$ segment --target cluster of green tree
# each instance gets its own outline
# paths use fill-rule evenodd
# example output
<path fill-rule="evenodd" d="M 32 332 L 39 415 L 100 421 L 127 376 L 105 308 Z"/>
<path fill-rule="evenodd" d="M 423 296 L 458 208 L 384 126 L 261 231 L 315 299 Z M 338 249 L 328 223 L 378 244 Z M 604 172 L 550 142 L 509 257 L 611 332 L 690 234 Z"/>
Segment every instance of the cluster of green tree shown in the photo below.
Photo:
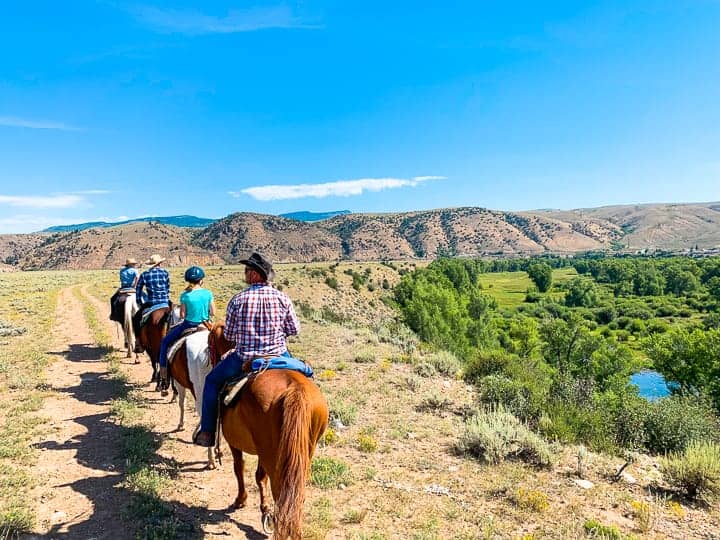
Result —
<path fill-rule="evenodd" d="M 443 258 L 405 275 L 395 289 L 395 299 L 405 321 L 427 344 L 453 352 L 464 361 L 466 379 L 477 385 L 480 404 L 501 405 L 548 438 L 568 442 L 583 442 L 597 449 L 641 448 L 658 453 L 683 449 L 694 439 L 717 439 L 720 435 L 716 410 L 720 410 L 720 316 L 709 314 L 703 327 L 697 313 L 712 309 L 712 295 L 706 286 L 716 277 L 717 261 L 618 259 L 597 260 L 586 258 L 568 260 L 583 274 L 563 284 L 552 285 L 552 267 L 562 266 L 558 260 L 520 260 L 539 291 L 553 291 L 514 310 L 498 310 L 496 301 L 481 289 L 479 277 L 496 262 Z M 640 397 L 629 376 L 649 362 L 675 384 L 675 396 L 652 403 Z M 615 284 L 629 280 L 643 291 L 653 290 L 657 295 L 634 296 L 634 292 L 615 296 Z M 686 272 L 694 275 L 699 286 L 688 297 L 676 292 Z M 667 321 L 685 311 L 691 320 L 672 330 Z M 629 336 L 634 336 L 633 349 L 627 344 Z M 618 272 L 617 268 L 630 268 L 630 272 Z M 660 284 L 654 290 L 648 283 Z"/>
<path fill-rule="evenodd" d="M 600 259 L 578 258 L 572 260 L 572 264 L 580 274 L 589 274 L 599 283 L 612 284 L 615 296 L 657 296 L 665 294 L 672 294 L 678 296 L 689 296 L 707 293 L 716 301 L 720 301 L 720 262 L 718 258 L 695 259 L 679 257 L 657 259 L 639 258 L 614 258 Z"/>

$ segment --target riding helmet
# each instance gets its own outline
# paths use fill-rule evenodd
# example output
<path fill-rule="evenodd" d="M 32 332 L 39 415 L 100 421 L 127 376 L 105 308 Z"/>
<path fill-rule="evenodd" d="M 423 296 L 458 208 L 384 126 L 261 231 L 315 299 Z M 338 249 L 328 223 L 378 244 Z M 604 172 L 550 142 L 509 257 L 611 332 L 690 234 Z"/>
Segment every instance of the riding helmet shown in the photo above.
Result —
<path fill-rule="evenodd" d="M 201 280 L 205 277 L 205 273 L 202 268 L 196 266 L 192 266 L 186 270 L 184 276 L 186 281 L 191 282 L 197 282 Z"/>

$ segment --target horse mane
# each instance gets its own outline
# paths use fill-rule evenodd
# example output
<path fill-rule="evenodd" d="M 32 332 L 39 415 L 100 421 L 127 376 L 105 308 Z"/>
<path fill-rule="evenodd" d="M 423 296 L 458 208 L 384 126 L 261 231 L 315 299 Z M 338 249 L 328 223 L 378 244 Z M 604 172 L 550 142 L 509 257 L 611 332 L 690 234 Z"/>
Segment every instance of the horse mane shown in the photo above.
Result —
<path fill-rule="evenodd" d="M 305 389 L 305 380 L 300 383 L 293 384 L 285 391 L 281 435 L 278 451 L 279 477 L 283 479 L 283 484 L 275 513 L 276 527 L 275 534 L 277 538 L 286 538 L 299 529 L 302 523 L 305 489 L 312 452 L 310 437 L 311 413 L 311 401 Z"/>

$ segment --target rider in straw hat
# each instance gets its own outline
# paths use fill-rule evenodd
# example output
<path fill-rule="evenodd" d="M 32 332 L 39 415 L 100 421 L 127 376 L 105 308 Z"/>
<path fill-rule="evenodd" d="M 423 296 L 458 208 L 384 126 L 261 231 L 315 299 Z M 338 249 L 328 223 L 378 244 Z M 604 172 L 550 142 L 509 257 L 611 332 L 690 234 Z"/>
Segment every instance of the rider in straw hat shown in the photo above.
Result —
<path fill-rule="evenodd" d="M 299 334 L 300 326 L 292 302 L 286 294 L 277 290 L 269 283 L 274 277 L 273 265 L 259 253 L 253 253 L 250 257 L 239 262 L 245 265 L 245 281 L 249 286 L 231 299 L 227 307 L 224 336 L 227 340 L 236 344 L 235 350 L 224 358 L 207 376 L 205 382 L 202 403 L 201 429 L 192 441 L 196 444 L 207 447 L 214 445 L 215 437 L 218 393 L 226 380 L 242 373 L 242 366 L 245 361 L 262 357 L 289 356 L 285 337 Z"/>
<path fill-rule="evenodd" d="M 150 268 L 142 273 L 139 278 L 136 285 L 136 298 L 139 304 L 143 302 L 141 307 L 146 308 L 153 305 L 164 303 L 169 304 L 170 298 L 170 285 L 169 272 L 160 266 L 166 259 L 157 254 L 153 254 L 148 261 L 145 262 Z M 147 296 L 143 300 L 143 288 L 147 289 Z"/>
<path fill-rule="evenodd" d="M 119 271 L 120 283 L 120 288 L 122 289 L 135 287 L 139 276 L 138 270 L 136 269 L 137 263 L 136 259 L 130 257 L 126 259 L 124 267 Z"/>

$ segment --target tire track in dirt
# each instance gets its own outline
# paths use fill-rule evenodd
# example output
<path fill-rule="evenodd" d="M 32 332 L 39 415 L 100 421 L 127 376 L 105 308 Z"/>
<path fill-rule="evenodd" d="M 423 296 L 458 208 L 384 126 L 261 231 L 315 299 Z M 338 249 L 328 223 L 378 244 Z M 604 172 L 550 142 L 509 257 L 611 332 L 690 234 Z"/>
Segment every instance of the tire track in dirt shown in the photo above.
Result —
<path fill-rule="evenodd" d="M 118 512 L 128 501 L 129 494 L 118 487 L 123 459 L 119 454 L 120 434 L 117 426 L 107 419 L 114 386 L 110 379 L 103 350 L 95 344 L 84 315 L 82 302 L 73 294 L 74 286 L 60 291 L 49 353 L 59 358 L 46 369 L 46 381 L 54 393 L 45 399 L 40 414 L 49 419 L 45 427 L 45 432 L 34 445 L 41 451 L 34 471 L 39 479 L 38 486 L 33 493 L 36 503 L 37 524 L 35 533 L 28 538 L 48 538 L 119 539 L 132 538 L 131 532 L 121 522 Z"/>
<path fill-rule="evenodd" d="M 235 511 L 230 506 L 237 494 L 237 485 L 233 470 L 232 458 L 228 445 L 223 441 L 223 464 L 215 470 L 206 470 L 207 454 L 205 449 L 193 445 L 191 439 L 192 431 L 200 421 L 194 409 L 194 400 L 188 391 L 185 409 L 185 428 L 178 432 L 179 409 L 177 403 L 169 403 L 170 397 L 164 398 L 154 391 L 155 384 L 148 383 L 152 372 L 148 356 L 144 353 L 140 357 L 140 364 L 135 364 L 133 358 L 125 358 L 123 338 L 118 331 L 119 326 L 108 320 L 109 305 L 97 299 L 84 286 L 81 290 L 97 311 L 99 320 L 103 323 L 122 362 L 123 370 L 129 376 L 129 382 L 139 388 L 143 398 L 146 421 L 154 426 L 153 431 L 162 434 L 164 441 L 157 454 L 162 458 L 177 463 L 178 474 L 164 500 L 172 505 L 176 516 L 184 523 L 191 524 L 198 536 L 190 535 L 194 538 L 215 539 L 241 539 L 258 540 L 268 538 L 262 531 L 259 506 L 259 495 L 254 479 L 257 457 L 245 455 L 245 483 L 248 494 L 247 507 Z"/>

